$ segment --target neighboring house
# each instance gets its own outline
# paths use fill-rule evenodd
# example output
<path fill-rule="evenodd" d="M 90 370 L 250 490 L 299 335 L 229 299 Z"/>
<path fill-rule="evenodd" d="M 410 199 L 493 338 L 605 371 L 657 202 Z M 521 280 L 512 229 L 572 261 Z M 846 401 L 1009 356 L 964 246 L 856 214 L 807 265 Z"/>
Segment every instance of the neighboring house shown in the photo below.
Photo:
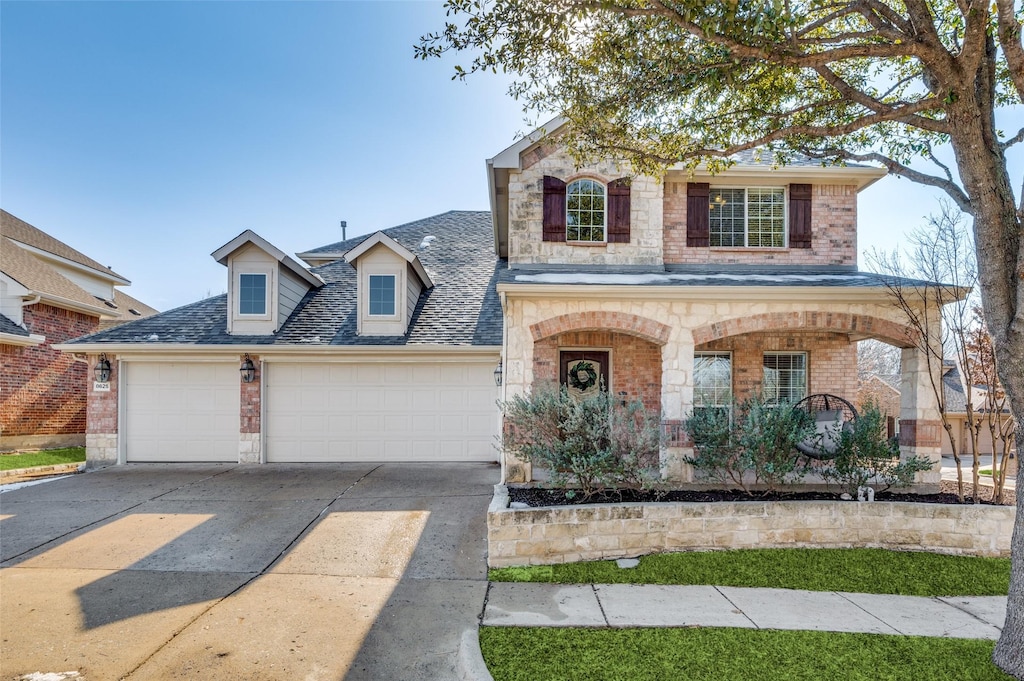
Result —
<path fill-rule="evenodd" d="M 857 193 L 886 173 L 872 166 L 826 167 L 802 159 L 779 169 L 749 153 L 718 177 L 673 167 L 663 180 L 632 173 L 627 163 L 608 159 L 580 168 L 558 144 L 560 120 L 487 160 L 490 213 L 449 213 L 300 254 L 309 271 L 249 231 L 212 254 L 228 268 L 228 294 L 70 343 L 64 349 L 116 358 L 116 390 L 90 396 L 90 459 L 94 462 L 153 460 L 289 461 L 495 459 L 500 417 L 496 402 L 548 381 L 587 391 L 603 382 L 612 392 L 640 400 L 661 413 L 667 437 L 661 468 L 670 480 L 691 479 L 683 458 L 692 448 L 681 425 L 692 409 L 719 406 L 759 392 L 790 401 L 820 391 L 855 399 L 857 383 L 856 341 L 873 337 L 903 348 L 900 440 L 904 450 L 939 460 L 940 430 L 926 366 L 918 355 L 902 312 L 892 304 L 882 276 L 857 271 Z M 530 468 L 514 460 L 502 461 L 508 481 L 530 479 Z M 254 367 L 252 383 L 238 377 L 248 359 Z M 938 467 L 921 481 L 938 482 Z"/>
<path fill-rule="evenodd" d="M 0 356 L 3 368 L 0 379 L 0 450 L 34 447 L 82 445 L 86 437 L 86 363 L 54 349 L 53 345 L 121 323 L 154 314 L 155 310 L 119 290 L 131 282 L 107 267 L 5 211 L 0 211 Z"/>
<path fill-rule="evenodd" d="M 882 414 L 886 419 L 887 436 L 892 437 L 896 435 L 900 409 L 900 382 L 901 378 L 899 374 L 869 374 L 860 376 L 858 380 L 856 407 L 859 412 L 863 411 L 869 404 L 873 404 Z"/>
<path fill-rule="evenodd" d="M 228 293 L 81 339 L 64 346 L 65 351 L 88 352 L 93 365 L 101 351 L 114 360 L 109 392 L 90 392 L 88 450 L 89 463 L 160 461 L 319 462 L 352 461 L 495 461 L 499 418 L 494 373 L 501 356 L 502 316 L 495 285 L 499 266 L 487 212 L 454 211 L 299 254 L 313 269 L 308 269 L 251 231 L 244 232 L 211 254 L 225 267 Z"/>

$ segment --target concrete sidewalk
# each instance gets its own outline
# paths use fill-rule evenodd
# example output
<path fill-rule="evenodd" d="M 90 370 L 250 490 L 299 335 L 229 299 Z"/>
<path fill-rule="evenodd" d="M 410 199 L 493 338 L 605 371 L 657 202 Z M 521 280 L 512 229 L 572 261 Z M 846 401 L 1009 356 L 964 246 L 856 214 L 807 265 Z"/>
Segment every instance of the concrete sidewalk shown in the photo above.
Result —
<path fill-rule="evenodd" d="M 845 632 L 983 639 L 998 639 L 1005 619 L 1007 597 L 922 597 L 735 587 L 697 586 L 506 583 L 490 583 L 482 624 L 488 626 L 619 627 L 732 627 Z"/>

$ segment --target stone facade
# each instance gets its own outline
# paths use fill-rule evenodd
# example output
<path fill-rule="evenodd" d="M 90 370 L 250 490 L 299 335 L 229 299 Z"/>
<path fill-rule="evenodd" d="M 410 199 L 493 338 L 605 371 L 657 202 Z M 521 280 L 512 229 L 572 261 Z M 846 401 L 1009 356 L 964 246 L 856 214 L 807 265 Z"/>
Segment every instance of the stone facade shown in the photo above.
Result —
<path fill-rule="evenodd" d="M 586 560 L 610 559 L 673 551 L 756 548 L 840 548 L 863 547 L 924 551 L 959 555 L 1008 556 L 1017 511 L 1007 506 L 942 505 L 893 502 L 782 502 L 642 503 L 508 510 L 506 493 L 497 492 L 488 514 L 488 562 L 491 567 L 556 564 Z"/>
<path fill-rule="evenodd" d="M 25 347 L 0 344 L 0 353 L 3 369 L 0 373 L 0 447 L 13 448 L 36 446 L 66 446 L 83 444 L 86 430 L 86 384 L 88 379 L 86 365 L 56 350 L 51 346 L 98 330 L 99 318 L 40 303 L 23 308 L 23 320 L 30 333 L 45 336 L 46 340 L 41 345 Z"/>
<path fill-rule="evenodd" d="M 256 376 L 251 383 L 240 382 L 240 422 L 239 445 L 239 463 L 261 463 L 262 459 L 261 447 L 262 443 L 261 425 L 262 405 L 262 364 L 258 356 L 249 355 L 256 369 Z"/>
<path fill-rule="evenodd" d="M 655 178 L 633 174 L 628 164 L 614 161 L 607 161 L 588 166 L 585 172 L 580 172 L 571 157 L 562 150 L 552 151 L 520 171 L 511 173 L 509 184 L 509 249 L 508 258 L 510 267 L 540 264 L 608 265 L 643 265 L 654 266 L 662 264 L 662 186 Z M 631 237 L 629 243 L 562 243 L 544 242 L 542 237 L 543 178 L 547 174 L 567 182 L 584 177 L 596 179 L 605 184 L 619 178 L 630 177 Z"/>
<path fill-rule="evenodd" d="M 115 357 L 107 356 L 111 366 L 111 373 L 109 381 L 109 392 L 96 392 L 91 378 L 98 359 L 99 355 L 89 355 L 88 360 L 88 396 L 86 444 L 87 465 L 91 467 L 117 464 L 119 460 L 119 447 L 118 443 L 119 421 L 118 401 L 120 365 Z"/>

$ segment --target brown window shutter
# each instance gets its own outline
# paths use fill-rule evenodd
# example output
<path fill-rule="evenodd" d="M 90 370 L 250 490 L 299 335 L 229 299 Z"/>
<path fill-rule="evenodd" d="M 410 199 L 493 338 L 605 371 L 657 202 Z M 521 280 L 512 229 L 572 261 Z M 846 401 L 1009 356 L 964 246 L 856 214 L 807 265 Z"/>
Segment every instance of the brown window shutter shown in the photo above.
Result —
<path fill-rule="evenodd" d="M 555 177 L 549 176 L 544 176 L 543 181 L 544 196 L 543 203 L 543 241 L 566 242 L 566 183 Z"/>
<path fill-rule="evenodd" d="M 811 248 L 812 234 L 811 206 L 812 202 L 812 184 L 789 184 L 789 248 Z"/>
<path fill-rule="evenodd" d="M 607 242 L 612 243 L 630 243 L 630 214 L 631 208 L 630 203 L 631 197 L 630 178 L 620 178 L 608 184 L 607 191 Z"/>
<path fill-rule="evenodd" d="M 687 247 L 708 247 L 710 243 L 710 216 L 709 193 L 710 187 L 709 183 L 687 183 L 687 234 L 686 243 Z"/>

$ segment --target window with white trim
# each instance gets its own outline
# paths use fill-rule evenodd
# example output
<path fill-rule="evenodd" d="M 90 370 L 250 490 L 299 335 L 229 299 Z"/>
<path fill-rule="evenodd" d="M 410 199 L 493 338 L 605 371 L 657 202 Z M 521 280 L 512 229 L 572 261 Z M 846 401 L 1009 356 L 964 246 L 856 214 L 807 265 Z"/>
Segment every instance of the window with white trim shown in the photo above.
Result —
<path fill-rule="evenodd" d="M 730 409 L 732 402 L 732 384 L 731 355 L 727 353 L 695 353 L 693 374 L 694 384 L 694 410 L 707 409 Z"/>
<path fill-rule="evenodd" d="M 580 179 L 568 184 L 566 188 L 566 240 L 571 241 L 605 242 L 606 237 L 606 187 L 598 181 L 590 179 Z"/>
<path fill-rule="evenodd" d="M 396 275 L 382 275 L 370 274 L 369 279 L 369 304 L 368 315 L 373 316 L 394 316 L 396 312 Z"/>
<path fill-rule="evenodd" d="M 267 275 L 262 273 L 240 273 L 239 278 L 239 286 L 238 297 L 239 315 L 254 315 L 265 316 L 267 312 Z"/>
<path fill-rule="evenodd" d="M 785 189 L 780 187 L 750 187 L 746 188 L 711 188 L 709 192 L 709 218 L 710 247 L 784 247 L 786 235 L 786 202 Z"/>
<path fill-rule="evenodd" d="M 807 353 L 763 353 L 763 396 L 766 401 L 794 403 L 804 398 L 807 393 Z"/>

